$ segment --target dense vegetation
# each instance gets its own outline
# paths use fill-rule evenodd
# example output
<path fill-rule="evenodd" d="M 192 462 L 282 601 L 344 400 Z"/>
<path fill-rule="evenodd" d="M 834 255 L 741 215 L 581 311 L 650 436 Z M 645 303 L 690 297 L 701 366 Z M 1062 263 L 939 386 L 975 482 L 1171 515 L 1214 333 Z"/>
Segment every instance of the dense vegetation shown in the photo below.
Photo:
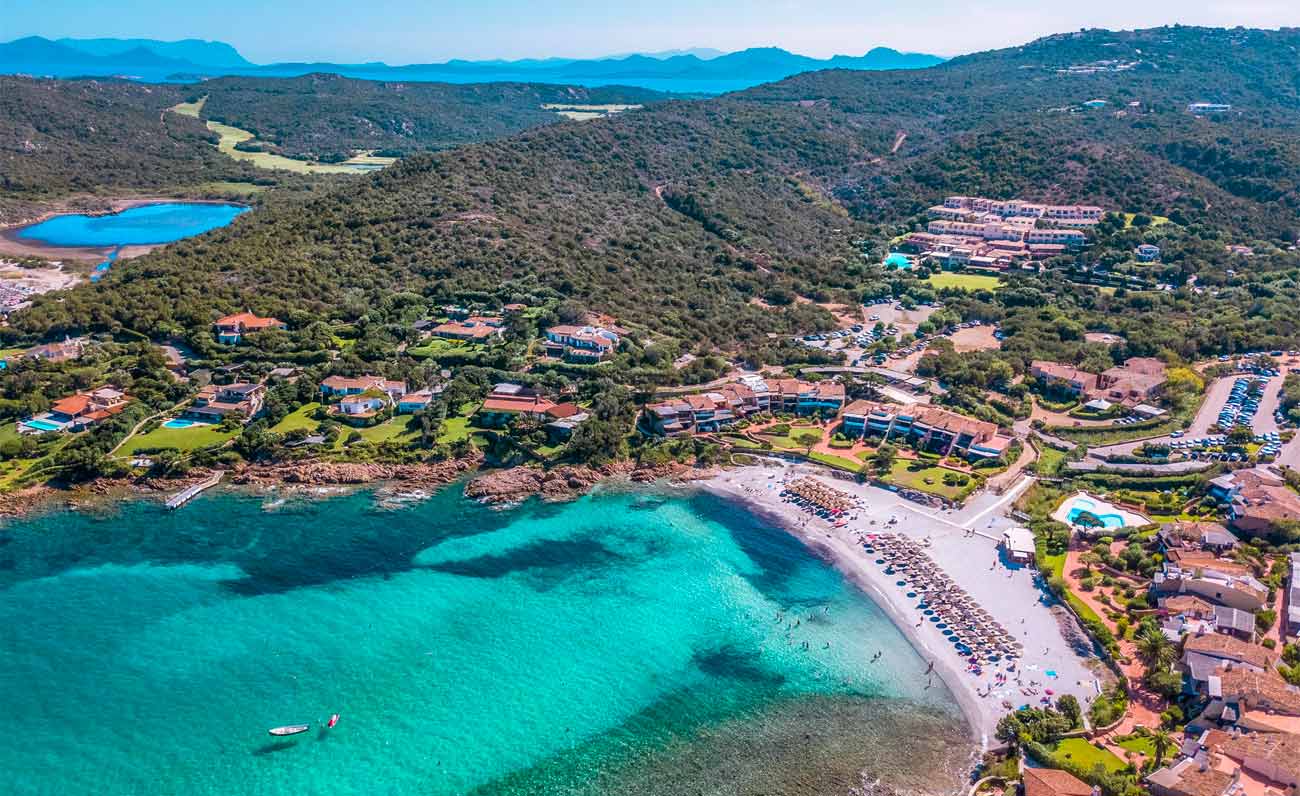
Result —
<path fill-rule="evenodd" d="M 206 96 L 202 117 L 248 130 L 281 155 L 329 161 L 345 159 L 357 150 L 379 150 L 396 155 L 439 149 L 503 137 L 529 128 L 562 121 L 554 111 L 543 108 L 544 104 L 601 105 L 645 104 L 662 99 L 665 95 L 645 89 L 613 86 L 600 88 L 522 83 L 453 84 L 418 82 L 379 82 L 350 79 L 326 73 L 286 79 L 254 78 L 219 78 L 188 88 L 192 101 Z"/>
<path fill-rule="evenodd" d="M 162 112 L 184 98 L 178 86 L 151 86 L 116 80 L 63 81 L 0 77 L 0 222 L 30 213 L 31 203 L 77 193 L 159 189 L 195 185 L 208 180 L 253 179 L 253 169 L 218 153 L 210 144 L 215 139 L 197 119 Z"/>

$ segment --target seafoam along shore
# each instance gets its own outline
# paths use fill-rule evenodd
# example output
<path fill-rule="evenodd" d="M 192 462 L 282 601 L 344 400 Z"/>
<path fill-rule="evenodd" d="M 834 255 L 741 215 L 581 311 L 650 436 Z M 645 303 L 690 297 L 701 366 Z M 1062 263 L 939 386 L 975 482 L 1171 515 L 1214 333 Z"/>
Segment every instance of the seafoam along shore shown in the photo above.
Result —
<path fill-rule="evenodd" d="M 887 490 L 831 477 L 822 467 L 771 463 L 730 470 L 700 483 L 703 489 L 740 502 L 787 532 L 793 533 L 859 585 L 887 614 L 946 683 L 967 715 L 977 740 L 986 748 L 992 744 L 997 721 L 1011 706 L 1038 705 L 1042 699 L 1073 693 L 1086 707 L 1110 676 L 1072 616 L 1039 585 L 1035 568 L 1010 565 L 1000 556 L 998 545 L 1002 531 L 1014 523 L 1004 515 L 1028 481 L 1001 495 L 979 495 L 960 511 L 938 511 L 918 506 Z M 906 535 L 924 546 L 929 557 L 1023 644 L 1023 655 L 1010 671 L 1006 661 L 985 668 L 977 676 L 950 642 L 922 614 L 916 598 L 910 598 L 863 547 L 860 539 L 873 532 Z M 838 528 L 781 498 L 782 485 L 798 477 L 813 477 L 854 496 L 862 507 L 849 513 L 847 523 Z M 1007 677 L 1000 685 L 995 678 L 999 671 Z"/>

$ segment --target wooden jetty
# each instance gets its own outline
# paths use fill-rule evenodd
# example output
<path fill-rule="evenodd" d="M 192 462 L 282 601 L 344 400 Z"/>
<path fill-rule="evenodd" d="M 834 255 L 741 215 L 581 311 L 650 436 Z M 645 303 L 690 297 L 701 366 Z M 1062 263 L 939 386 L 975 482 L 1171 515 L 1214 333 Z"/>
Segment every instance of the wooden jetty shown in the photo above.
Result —
<path fill-rule="evenodd" d="M 202 492 L 218 484 L 225 475 L 225 471 L 218 471 L 212 476 L 199 483 L 193 485 L 167 499 L 165 508 L 172 509 L 179 508 Z"/>

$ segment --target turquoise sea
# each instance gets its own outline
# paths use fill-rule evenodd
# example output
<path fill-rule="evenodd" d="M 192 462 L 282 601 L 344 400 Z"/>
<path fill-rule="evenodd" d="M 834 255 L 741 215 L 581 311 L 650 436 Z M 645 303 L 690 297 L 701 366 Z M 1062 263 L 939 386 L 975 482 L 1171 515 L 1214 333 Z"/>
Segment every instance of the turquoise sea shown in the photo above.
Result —
<path fill-rule="evenodd" d="M 386 510 L 368 493 L 312 500 L 221 492 L 169 513 L 153 502 L 129 501 L 90 513 L 56 510 L 0 526 L 0 761 L 7 794 L 190 794 L 844 794 L 886 790 L 939 793 L 955 791 L 973 748 L 966 723 L 943 685 L 927 689 L 923 662 L 874 604 L 795 540 L 734 504 L 700 493 L 613 490 L 560 506 L 534 503 L 503 511 L 470 504 L 454 486 L 418 504 Z M 277 741 L 266 733 L 270 726 L 311 721 L 311 733 Z M 332 711 L 343 715 L 334 730 L 318 729 Z"/>

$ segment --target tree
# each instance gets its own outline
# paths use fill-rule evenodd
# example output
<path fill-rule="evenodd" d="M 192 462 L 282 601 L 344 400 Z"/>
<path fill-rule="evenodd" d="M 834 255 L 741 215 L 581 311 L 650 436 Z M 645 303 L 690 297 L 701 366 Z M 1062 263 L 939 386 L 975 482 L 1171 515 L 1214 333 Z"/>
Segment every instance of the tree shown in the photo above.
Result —
<path fill-rule="evenodd" d="M 823 438 L 820 433 L 811 431 L 799 432 L 794 437 L 794 441 L 800 445 L 804 450 L 805 455 L 810 455 L 812 448 Z"/>
<path fill-rule="evenodd" d="M 1160 767 L 1167 752 L 1175 746 L 1174 740 L 1167 730 L 1160 728 L 1152 732 L 1151 739 L 1154 749 L 1155 754 L 1154 763 L 1157 768 Z"/>
<path fill-rule="evenodd" d="M 888 443 L 883 443 L 872 456 L 872 463 L 878 473 L 886 473 L 891 470 L 895 462 L 898 452 L 896 447 Z"/>
<path fill-rule="evenodd" d="M 1176 656 L 1176 651 L 1171 643 L 1150 618 L 1143 620 L 1135 638 L 1135 642 L 1138 655 L 1149 668 L 1168 668 Z"/>
<path fill-rule="evenodd" d="M 1081 720 L 1082 714 L 1080 705 L 1076 697 L 1069 694 L 1061 696 L 1057 701 L 1057 708 L 1070 722 L 1071 727 L 1076 727 L 1081 726 Z"/>

